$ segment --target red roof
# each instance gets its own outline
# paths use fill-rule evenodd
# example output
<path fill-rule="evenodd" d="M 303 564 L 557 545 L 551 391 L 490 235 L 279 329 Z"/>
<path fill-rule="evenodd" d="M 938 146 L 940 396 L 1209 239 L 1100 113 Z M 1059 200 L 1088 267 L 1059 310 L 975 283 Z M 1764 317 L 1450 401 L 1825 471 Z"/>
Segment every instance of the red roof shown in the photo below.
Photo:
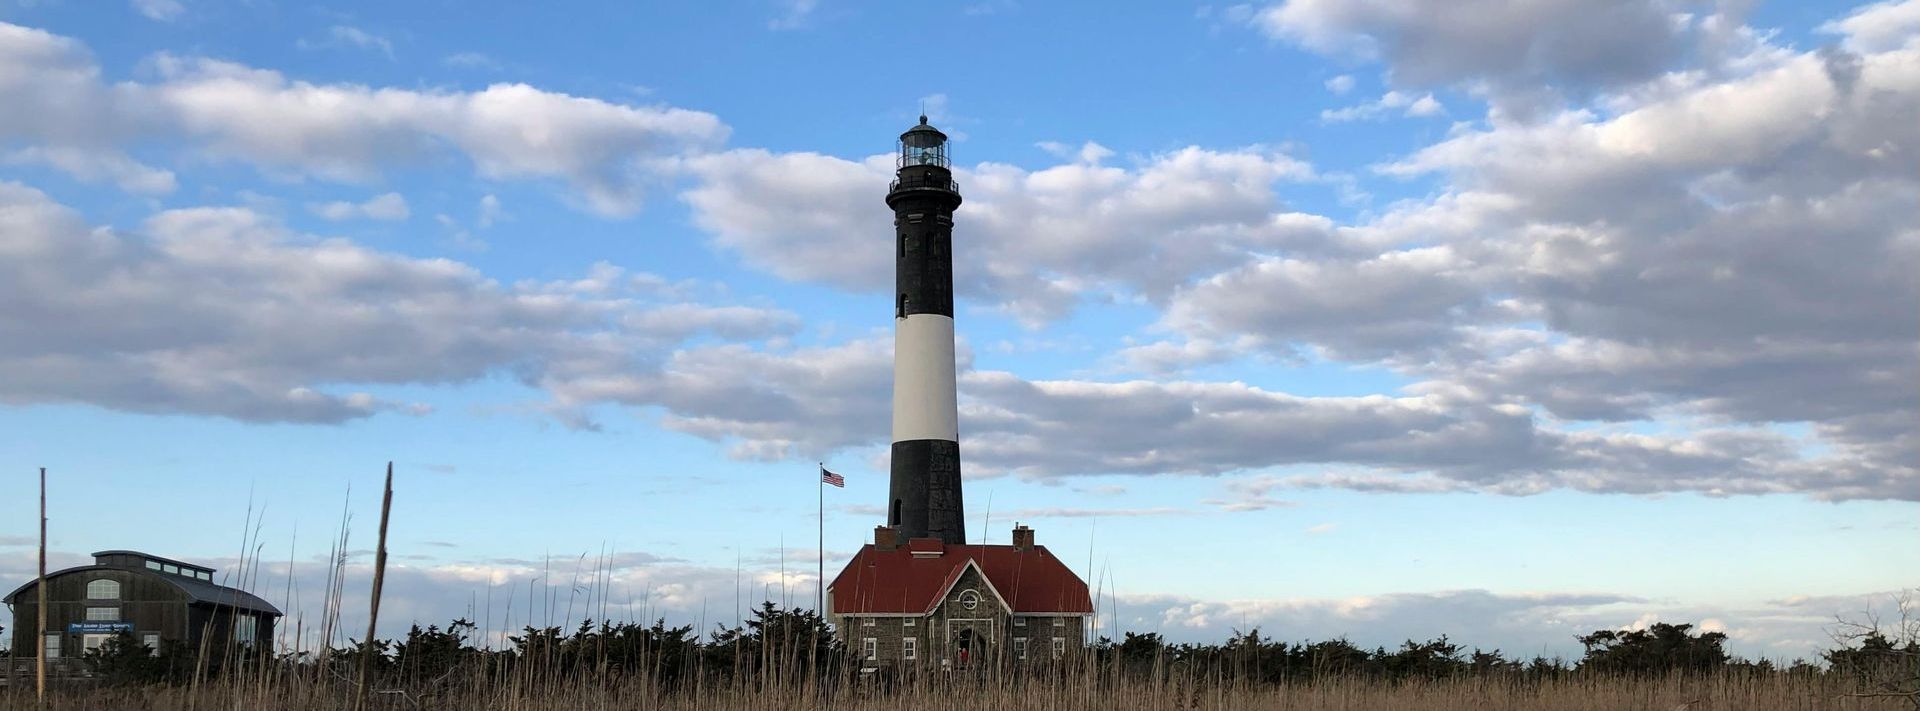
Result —
<path fill-rule="evenodd" d="M 1091 614 L 1093 610 L 1087 584 L 1043 546 L 1018 551 L 1011 545 L 947 545 L 935 539 L 915 539 L 891 551 L 876 550 L 871 543 L 862 548 L 830 585 L 832 614 L 929 614 L 971 564 L 978 566 L 1000 598 L 1017 614 L 1053 613 Z"/>

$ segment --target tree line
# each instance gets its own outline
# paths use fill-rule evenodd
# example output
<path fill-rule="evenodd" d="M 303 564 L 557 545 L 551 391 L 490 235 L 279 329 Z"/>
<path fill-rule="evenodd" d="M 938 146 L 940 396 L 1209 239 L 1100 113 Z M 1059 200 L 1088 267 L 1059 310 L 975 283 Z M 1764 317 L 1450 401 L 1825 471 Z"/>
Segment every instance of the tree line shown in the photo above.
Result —
<path fill-rule="evenodd" d="M 1725 651 L 1726 635 L 1685 624 L 1657 623 L 1638 630 L 1600 630 L 1576 637 L 1584 649 L 1579 659 L 1511 657 L 1500 651 L 1464 648 L 1447 637 L 1368 649 L 1342 639 L 1294 642 L 1275 640 L 1256 629 L 1233 633 L 1224 643 L 1170 643 L 1157 633 L 1124 633 L 1120 639 L 1097 638 L 1080 659 L 1081 667 L 1108 671 L 1116 677 L 1150 678 L 1179 673 L 1199 675 L 1229 683 L 1265 685 L 1307 683 L 1336 677 L 1392 681 L 1499 677 L 1521 680 L 1589 675 L 1644 676 L 1738 672 L 1758 674 L 1841 675 L 1859 679 L 1864 686 L 1920 696 L 1920 640 L 1867 631 L 1843 639 L 1818 660 L 1781 663 L 1740 659 Z M 411 627 L 403 638 L 373 640 L 374 677 L 381 688 L 429 690 L 438 685 L 643 677 L 663 691 L 744 681 L 783 683 L 844 679 L 854 665 L 827 622 L 812 609 L 785 609 L 767 601 L 742 624 L 699 633 L 692 625 L 622 622 L 584 622 L 574 628 L 526 627 L 497 647 L 481 643 L 475 623 L 459 618 L 445 626 Z M 86 665 L 101 684 L 190 684 L 196 675 L 289 673 L 353 677 L 368 642 L 358 641 L 328 650 L 234 655 L 222 660 L 198 660 L 196 649 L 175 640 L 154 651 L 124 632 L 84 656 Z"/>

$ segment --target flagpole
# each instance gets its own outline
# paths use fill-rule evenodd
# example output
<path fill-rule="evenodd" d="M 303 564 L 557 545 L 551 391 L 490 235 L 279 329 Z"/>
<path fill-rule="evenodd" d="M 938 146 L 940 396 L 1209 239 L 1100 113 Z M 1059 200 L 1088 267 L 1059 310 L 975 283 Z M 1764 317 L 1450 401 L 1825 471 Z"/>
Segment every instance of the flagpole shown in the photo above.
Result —
<path fill-rule="evenodd" d="M 816 484 L 819 501 L 819 506 L 817 520 L 818 530 L 816 595 L 817 593 L 816 613 L 824 622 L 826 614 L 824 607 L 824 489 L 825 477 L 824 462 L 819 462 L 820 471 L 816 477 Z"/>

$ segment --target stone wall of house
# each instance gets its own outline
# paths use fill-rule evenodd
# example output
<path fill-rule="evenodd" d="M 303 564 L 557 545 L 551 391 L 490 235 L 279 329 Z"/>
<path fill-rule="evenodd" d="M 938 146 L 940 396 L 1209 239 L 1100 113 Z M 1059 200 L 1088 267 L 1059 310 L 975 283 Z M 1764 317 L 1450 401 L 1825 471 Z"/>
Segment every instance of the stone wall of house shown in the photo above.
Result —
<path fill-rule="evenodd" d="M 861 651 L 866 639 L 875 640 L 876 654 L 872 660 L 862 659 L 863 666 L 897 666 L 905 660 L 905 638 L 915 638 L 917 646 L 917 661 L 925 661 L 934 642 L 928 639 L 930 626 L 928 619 L 913 617 L 850 617 L 842 632 L 849 649 L 857 653 Z"/>
<path fill-rule="evenodd" d="M 939 645 L 936 660 L 945 659 L 950 664 L 958 664 L 958 641 L 967 629 L 972 631 L 974 641 L 970 653 L 970 663 L 981 663 L 1001 658 L 1007 653 L 1004 646 L 1010 613 L 989 582 L 976 569 L 969 567 L 937 606 L 930 622 Z M 971 608 L 966 604 L 969 599 L 974 600 Z"/>
<path fill-rule="evenodd" d="M 1053 659 L 1053 639 L 1062 639 L 1062 658 L 1077 657 L 1084 648 L 1086 618 L 1079 616 L 1062 617 L 1058 616 L 1016 616 L 1011 622 L 1007 637 L 1007 657 L 1016 661 L 1038 662 Z M 1024 646 L 1025 652 L 1024 659 L 1019 651 Z"/>

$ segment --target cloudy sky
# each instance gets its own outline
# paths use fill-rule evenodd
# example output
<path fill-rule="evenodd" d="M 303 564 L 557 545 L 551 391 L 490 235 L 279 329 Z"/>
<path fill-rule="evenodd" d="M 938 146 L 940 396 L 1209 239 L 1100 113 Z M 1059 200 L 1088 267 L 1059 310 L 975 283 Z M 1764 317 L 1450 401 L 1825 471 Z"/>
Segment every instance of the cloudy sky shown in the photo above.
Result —
<path fill-rule="evenodd" d="M 1347 637 L 1369 646 L 1437 636 L 1520 655 L 1576 653 L 1573 634 L 1664 620 L 1728 631 L 1740 654 L 1792 659 L 1826 646 L 1824 626 L 1920 579 L 1920 0 L 1872 4 L 1663 0 L 1294 0 L 1258 5 L 983 2 L 871 4 L 829 0 L 546 6 L 195 0 L 0 0 L 0 451 L 12 495 L 50 468 L 52 558 L 65 566 L 100 548 L 133 548 L 231 567 L 244 555 L 265 559 L 249 584 L 311 621 L 343 514 L 351 518 L 349 595 L 363 599 L 383 464 L 397 467 L 387 630 L 470 614 L 492 629 L 580 616 L 589 594 L 613 616 L 732 623 L 743 603 L 814 595 L 816 461 L 847 475 L 848 488 L 826 492 L 829 572 L 868 536 L 884 496 L 891 380 L 891 230 L 883 201 L 894 139 L 923 110 L 950 135 L 965 202 L 955 226 L 962 434 L 971 532 L 997 542 L 1020 520 L 1103 591 L 1101 627 L 1203 641 L 1255 626 L 1284 639 Z M 0 498 L 0 588 L 32 574 L 33 502 Z"/>

